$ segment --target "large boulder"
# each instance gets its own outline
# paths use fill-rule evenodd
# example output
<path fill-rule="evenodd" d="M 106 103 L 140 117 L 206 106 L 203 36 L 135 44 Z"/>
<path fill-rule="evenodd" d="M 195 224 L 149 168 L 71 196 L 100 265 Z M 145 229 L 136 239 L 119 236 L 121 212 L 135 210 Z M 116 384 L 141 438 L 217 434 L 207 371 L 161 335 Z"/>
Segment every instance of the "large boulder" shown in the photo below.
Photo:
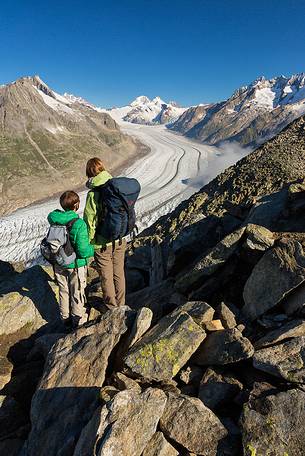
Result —
<path fill-rule="evenodd" d="M 60 340 L 54 345 L 47 359 L 43 376 L 32 401 L 31 414 L 32 428 L 24 449 L 25 453 L 34 456 L 48 456 L 62 454 L 66 456 L 73 454 L 74 447 L 82 429 L 91 417 L 99 402 L 99 391 L 103 384 L 110 354 L 122 335 L 127 330 L 126 323 L 128 308 L 120 307 L 107 312 L 101 319 L 99 323 L 84 326 Z"/>
<path fill-rule="evenodd" d="M 242 383 L 232 374 L 228 373 L 222 373 L 210 368 L 205 372 L 200 384 L 198 396 L 207 407 L 213 410 L 219 406 L 222 406 L 233 400 L 237 395 L 239 393 L 242 391 L 243 387 Z"/>
<path fill-rule="evenodd" d="M 283 343 L 256 351 L 253 360 L 254 367 L 270 374 L 284 379 L 289 382 L 298 382 L 303 383 L 305 380 L 305 369 L 304 365 L 305 361 L 305 336 L 297 337 Z"/>
<path fill-rule="evenodd" d="M 194 320 L 189 314 L 182 310 L 179 312 L 175 311 L 168 316 L 160 320 L 158 324 L 146 333 L 143 338 L 133 345 L 127 354 L 125 361 L 126 365 L 134 375 L 138 376 L 151 381 L 164 381 L 172 379 L 186 363 L 199 346 L 206 336 L 205 332 Z"/>
<path fill-rule="evenodd" d="M 238 246 L 240 240 L 246 228 L 242 227 L 227 236 L 219 242 L 216 246 L 206 253 L 189 268 L 188 271 L 180 274 L 175 284 L 175 287 L 179 292 L 186 293 L 197 287 L 207 278 L 216 272 L 235 252 Z"/>
<path fill-rule="evenodd" d="M 168 393 L 168 399 L 164 413 L 160 421 L 160 427 L 165 436 L 183 446 L 185 449 L 198 455 L 211 456 L 216 455 L 219 442 L 227 436 L 227 431 L 215 414 L 208 408 L 204 405 L 200 399 L 186 396 Z"/>
<path fill-rule="evenodd" d="M 167 398 L 165 394 L 162 390 L 154 388 L 149 388 L 142 393 L 132 390 L 127 390 L 117 393 L 116 396 L 102 407 L 97 408 L 92 418 L 84 428 L 81 434 L 75 450 L 72 456 L 91 456 L 94 454 L 101 456 L 107 456 L 111 455 L 116 456 L 122 455 L 127 456 L 141 456 L 152 437 L 155 434 L 159 420 L 164 410 Z"/>
<path fill-rule="evenodd" d="M 280 392 L 277 394 L 263 395 L 250 401 L 244 407 L 240 423 L 242 428 L 242 437 L 245 456 L 263 455 L 282 456 L 299 456 L 304 454 L 305 440 L 304 426 L 305 414 L 305 392 L 297 389 L 293 389 L 286 392 Z"/>
<path fill-rule="evenodd" d="M 0 336 L 13 334 L 22 330 L 28 338 L 33 333 L 42 326 L 49 322 L 54 322 L 59 320 L 59 312 L 57 298 L 56 299 L 57 290 L 51 274 L 50 268 L 44 268 L 40 266 L 36 266 L 19 273 L 11 274 L 2 281 L 0 285 Z"/>
<path fill-rule="evenodd" d="M 262 348 L 271 345 L 277 344 L 277 343 L 287 339 L 301 336 L 305 336 L 305 320 L 298 319 L 289 322 L 285 324 L 279 328 L 269 332 L 263 337 L 258 340 L 254 345 L 256 349 Z"/>
<path fill-rule="evenodd" d="M 246 234 L 245 247 L 250 250 L 255 251 L 264 251 L 273 246 L 274 242 L 274 236 L 272 232 L 265 227 L 253 224 L 248 224 L 246 228 Z"/>
<path fill-rule="evenodd" d="M 250 341 L 245 337 L 242 334 L 236 327 L 232 329 L 228 329 L 216 331 L 210 334 L 202 344 L 194 356 L 194 360 L 197 364 L 205 366 L 214 365 L 220 365 L 233 363 L 250 358 L 254 354 L 254 349 Z"/>
<path fill-rule="evenodd" d="M 275 306 L 290 292 L 305 280 L 305 254 L 302 246 L 300 242 L 291 240 L 282 240 L 278 245 L 266 252 L 254 268 L 244 288 L 243 296 L 245 304 L 243 308 L 243 314 L 245 318 L 253 320 Z"/>

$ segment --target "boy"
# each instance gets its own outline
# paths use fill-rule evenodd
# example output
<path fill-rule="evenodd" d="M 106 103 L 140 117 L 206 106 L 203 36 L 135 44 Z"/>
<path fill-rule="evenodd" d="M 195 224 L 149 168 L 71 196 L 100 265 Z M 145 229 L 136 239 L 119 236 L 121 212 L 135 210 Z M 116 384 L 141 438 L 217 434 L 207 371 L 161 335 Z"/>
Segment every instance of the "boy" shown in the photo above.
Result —
<path fill-rule="evenodd" d="M 85 295 L 86 280 L 88 259 L 94 255 L 94 247 L 90 245 L 86 223 L 76 213 L 79 208 L 80 202 L 78 194 L 73 191 L 65 191 L 60 198 L 60 204 L 63 210 L 55 210 L 48 215 L 48 220 L 51 225 L 66 225 L 72 220 L 77 219 L 73 224 L 69 231 L 69 236 L 71 244 L 76 254 L 76 260 L 72 263 L 66 266 L 55 265 L 54 270 L 57 283 L 59 287 L 59 308 L 61 318 L 66 327 L 72 326 L 72 328 L 76 328 L 86 321 Z"/>

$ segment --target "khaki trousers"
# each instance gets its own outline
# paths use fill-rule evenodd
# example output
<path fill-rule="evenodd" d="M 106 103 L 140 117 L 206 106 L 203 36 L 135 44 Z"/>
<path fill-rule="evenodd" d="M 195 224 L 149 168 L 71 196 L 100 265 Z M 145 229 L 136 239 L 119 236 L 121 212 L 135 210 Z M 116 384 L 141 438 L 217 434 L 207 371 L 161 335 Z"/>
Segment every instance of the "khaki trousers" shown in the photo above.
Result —
<path fill-rule="evenodd" d="M 121 306 L 125 305 L 125 278 L 124 265 L 127 240 L 122 240 L 121 244 L 117 241 L 112 245 L 107 245 L 106 248 L 95 252 L 95 257 L 96 267 L 101 279 L 101 285 L 105 302 L 108 307 L 113 306 Z"/>
<path fill-rule="evenodd" d="M 59 287 L 59 307 L 61 319 L 66 321 L 70 316 L 73 322 L 82 324 L 87 320 L 86 315 L 86 310 L 85 306 L 86 302 L 85 291 L 86 283 L 87 267 L 85 266 L 79 268 L 71 269 L 63 268 L 55 264 L 54 270 L 57 283 Z"/>

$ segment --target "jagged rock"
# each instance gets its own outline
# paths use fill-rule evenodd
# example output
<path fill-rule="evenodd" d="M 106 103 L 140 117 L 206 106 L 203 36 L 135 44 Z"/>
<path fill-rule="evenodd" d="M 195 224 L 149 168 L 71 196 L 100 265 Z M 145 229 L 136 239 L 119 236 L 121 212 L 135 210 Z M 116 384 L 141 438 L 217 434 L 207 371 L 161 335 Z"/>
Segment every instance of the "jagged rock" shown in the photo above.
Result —
<path fill-rule="evenodd" d="M 0 396 L 0 441 L 6 439 L 16 439 L 25 438 L 29 430 L 29 423 L 22 409 L 19 405 L 14 398 L 7 396 Z"/>
<path fill-rule="evenodd" d="M 172 316 L 180 314 L 183 312 L 185 312 L 193 318 L 193 319 L 198 325 L 203 326 L 206 322 L 210 322 L 213 318 L 215 310 L 204 301 L 189 301 L 181 305 L 171 313 Z"/>
<path fill-rule="evenodd" d="M 282 307 L 285 313 L 289 316 L 290 316 L 299 311 L 305 308 L 305 282 L 303 283 L 302 283 L 297 287 L 284 299 L 282 303 Z"/>
<path fill-rule="evenodd" d="M 265 315 L 264 315 L 256 321 L 262 326 L 262 327 L 270 329 L 278 328 L 282 327 L 282 325 L 288 321 L 288 319 L 287 315 L 283 314 L 267 314 Z"/>
<path fill-rule="evenodd" d="M 219 406 L 219 405 L 223 405 L 233 400 L 237 395 L 244 388 L 241 382 L 231 374 L 223 374 L 210 368 L 205 372 L 200 384 L 198 396 L 207 407 L 213 410 Z"/>
<path fill-rule="evenodd" d="M 198 384 L 199 385 L 201 378 L 202 380 L 203 373 L 203 369 L 197 366 L 193 365 L 189 366 L 184 370 L 181 370 L 179 377 L 181 381 L 187 385 L 191 383 L 196 385 Z"/>
<path fill-rule="evenodd" d="M 240 421 L 242 428 L 242 437 L 244 450 L 244 454 L 248 456 L 261 455 L 286 456 L 299 456 L 304 454 L 305 438 L 304 428 L 305 412 L 305 392 L 296 389 L 285 392 L 281 392 L 275 395 L 272 394 L 266 397 L 257 398 L 244 406 L 243 413 Z"/>
<path fill-rule="evenodd" d="M 215 332 L 208 335 L 208 337 L 200 347 L 194 356 L 194 360 L 197 364 L 206 366 L 211 365 L 219 365 L 237 362 L 251 357 L 254 353 L 254 349 L 250 341 L 246 338 L 235 328 Z"/>
<path fill-rule="evenodd" d="M 245 286 L 243 296 L 245 304 L 242 310 L 244 317 L 253 320 L 275 306 L 278 303 L 292 290 L 305 280 L 305 257 L 302 245 L 298 241 L 282 240 L 277 246 L 266 252 L 254 268 Z"/>
<path fill-rule="evenodd" d="M 221 321 L 225 329 L 231 329 L 235 327 L 236 325 L 236 321 L 234 313 L 233 313 L 227 305 L 223 302 L 217 306 L 216 310 L 216 314 Z"/>
<path fill-rule="evenodd" d="M 38 354 L 38 356 L 42 356 L 45 360 L 46 359 L 49 352 L 54 344 L 61 338 L 65 337 L 66 335 L 67 334 L 59 333 L 55 333 L 53 334 L 46 334 L 37 338 L 35 341 L 34 346 L 30 352 L 28 356 L 28 360 L 35 358 Z"/>
<path fill-rule="evenodd" d="M 188 272 L 182 273 L 179 276 L 175 284 L 175 288 L 180 292 L 185 293 L 197 287 L 198 284 L 214 273 L 233 255 L 237 248 L 239 242 L 246 228 L 242 227 L 227 236 L 201 258 L 194 263 Z"/>
<path fill-rule="evenodd" d="M 169 380 L 175 376 L 178 372 L 186 363 L 199 346 L 206 336 L 204 331 L 193 319 L 188 313 L 182 312 L 175 312 L 164 318 L 154 327 L 139 341 L 130 349 L 125 360 L 126 365 L 134 375 L 142 377 L 149 380 L 164 381 Z"/>
<path fill-rule="evenodd" d="M 179 453 L 176 450 L 165 438 L 162 432 L 156 432 L 153 436 L 149 442 L 142 455 L 143 456 L 178 456 Z"/>
<path fill-rule="evenodd" d="M 130 389 L 134 389 L 138 391 L 139 392 L 141 392 L 141 388 L 139 384 L 134 380 L 128 377 L 122 373 L 118 372 L 113 375 L 113 381 L 116 387 L 120 390 Z"/>
<path fill-rule="evenodd" d="M 208 331 L 208 332 L 212 332 L 217 331 L 225 329 L 224 328 L 222 324 L 221 320 L 217 319 L 218 320 L 213 320 L 204 324 L 204 329 Z"/>
<path fill-rule="evenodd" d="M 49 322 L 59 321 L 59 313 L 55 285 L 52 278 L 48 273 L 49 268 L 43 268 L 40 266 L 36 266 L 23 271 L 22 273 L 10 275 L 6 280 L 1 281 L 0 290 L 0 336 L 12 334 L 22 330 L 26 330 L 25 338 L 29 336 L 42 326 Z"/>
<path fill-rule="evenodd" d="M 153 321 L 155 322 L 175 308 L 177 304 L 171 304 L 170 299 L 175 292 L 172 279 L 169 279 L 154 286 L 151 286 L 130 294 L 126 296 L 126 304 L 133 309 L 138 310 L 144 306 L 150 308 L 153 313 Z"/>
<path fill-rule="evenodd" d="M 273 246 L 274 242 L 274 236 L 272 232 L 265 227 L 253 224 L 248 224 L 246 227 L 246 238 L 245 245 L 248 249 L 253 250 L 264 251 Z"/>
<path fill-rule="evenodd" d="M 305 381 L 305 369 L 304 365 L 305 359 L 305 336 L 297 337 L 284 343 L 259 350 L 254 353 L 253 362 L 254 367 L 270 374 L 284 379 L 290 382 L 299 382 L 301 383 Z"/>
<path fill-rule="evenodd" d="M 151 309 L 144 307 L 142 307 L 137 313 L 134 323 L 127 341 L 126 344 L 127 349 L 129 348 L 142 337 L 145 332 L 150 328 L 153 316 L 153 313 Z"/>
<path fill-rule="evenodd" d="M 99 394 L 102 405 L 103 404 L 113 399 L 114 397 L 120 390 L 115 387 L 111 385 L 107 385 L 103 387 L 102 387 Z"/>
<path fill-rule="evenodd" d="M 127 307 L 120 307 L 109 311 L 101 317 L 100 323 L 84 326 L 60 340 L 54 345 L 47 359 L 43 376 L 32 401 L 31 414 L 32 429 L 25 445 L 25 454 L 31 454 L 31 456 L 48 456 L 52 454 L 63 454 L 68 455 L 72 454 L 75 445 L 83 427 L 88 421 L 99 404 L 99 389 L 103 384 L 109 357 L 113 348 L 118 342 L 120 337 L 126 330 Z"/>
<path fill-rule="evenodd" d="M 283 325 L 283 326 L 268 333 L 254 344 L 255 349 L 263 348 L 269 345 L 273 345 L 283 340 L 287 339 L 301 336 L 305 336 L 305 320 L 293 320 Z"/>
<path fill-rule="evenodd" d="M 227 431 L 213 412 L 203 404 L 201 400 L 183 395 L 177 395 L 169 393 L 165 410 L 160 420 L 160 427 L 162 431 L 167 437 L 181 445 L 188 450 L 199 455 L 211 456 L 216 454 L 219 441 L 227 435 Z"/>
<path fill-rule="evenodd" d="M 144 450 L 152 437 L 155 433 L 160 418 L 164 410 L 167 398 L 164 392 L 159 389 L 149 388 L 142 393 L 132 390 L 125 390 L 117 394 L 113 400 L 98 408 L 89 422 L 84 428 L 77 443 L 73 456 L 92 456 L 98 446 L 98 456 L 118 455 L 131 456 L 141 456 Z"/>

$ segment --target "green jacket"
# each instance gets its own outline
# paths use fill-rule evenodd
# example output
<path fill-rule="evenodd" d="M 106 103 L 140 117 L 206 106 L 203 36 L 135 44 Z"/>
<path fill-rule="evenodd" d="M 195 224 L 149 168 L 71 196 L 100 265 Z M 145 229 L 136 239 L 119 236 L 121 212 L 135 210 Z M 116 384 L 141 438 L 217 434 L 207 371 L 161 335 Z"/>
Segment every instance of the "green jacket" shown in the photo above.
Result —
<path fill-rule="evenodd" d="M 101 236 L 96 234 L 96 230 L 98 219 L 98 214 L 102 213 L 102 208 L 100 207 L 99 196 L 98 192 L 94 192 L 94 188 L 105 183 L 113 177 L 106 171 L 102 171 L 90 181 L 90 186 L 91 190 L 88 192 L 84 212 L 84 220 L 88 227 L 88 231 L 90 243 L 93 244 L 95 250 L 99 249 L 106 245 L 107 241 Z"/>
<path fill-rule="evenodd" d="M 55 210 L 48 215 L 48 220 L 51 225 L 57 224 L 58 225 L 66 225 L 70 221 L 74 219 L 78 219 L 72 226 L 70 233 L 70 240 L 73 247 L 77 256 L 76 261 L 64 267 L 70 269 L 79 268 L 88 264 L 88 259 L 94 255 L 94 251 L 93 246 L 89 244 L 88 232 L 86 224 L 82 219 L 80 219 L 77 213 L 71 210 L 65 211 L 59 210 Z"/>

